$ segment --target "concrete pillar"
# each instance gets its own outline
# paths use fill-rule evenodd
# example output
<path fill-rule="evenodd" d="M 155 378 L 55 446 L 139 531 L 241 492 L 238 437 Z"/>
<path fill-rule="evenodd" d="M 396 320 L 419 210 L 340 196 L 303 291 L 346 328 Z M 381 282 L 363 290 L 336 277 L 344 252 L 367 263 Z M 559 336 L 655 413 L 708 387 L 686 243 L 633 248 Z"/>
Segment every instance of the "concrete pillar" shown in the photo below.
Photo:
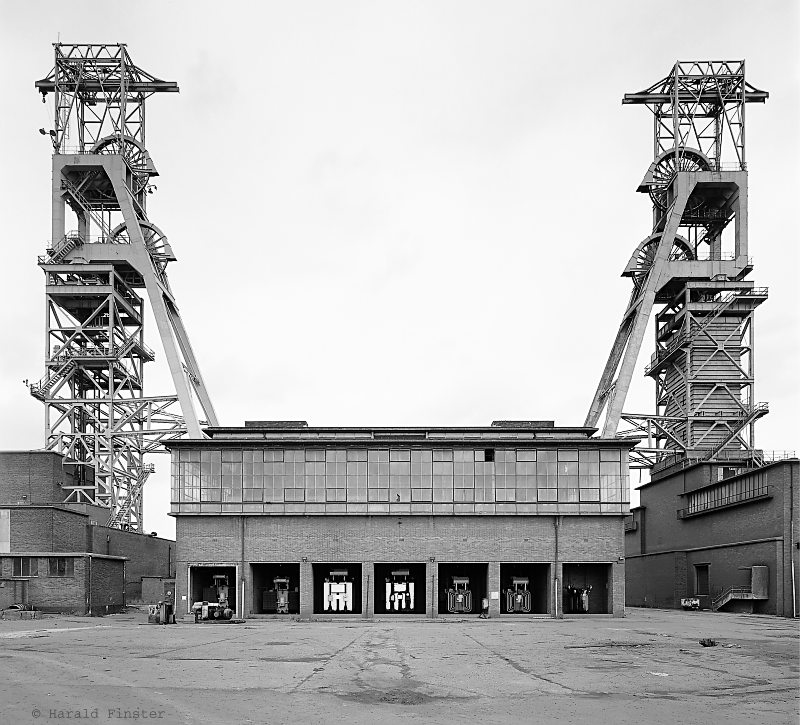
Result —
<path fill-rule="evenodd" d="M 311 563 L 305 560 L 300 562 L 300 579 L 299 592 L 300 596 L 299 609 L 299 616 L 300 620 L 309 621 L 313 614 L 314 590 L 313 571 Z"/>
<path fill-rule="evenodd" d="M 611 612 L 614 617 L 625 617 L 625 564 L 624 559 L 621 561 L 617 561 L 612 564 L 611 571 L 612 580 L 610 588 L 612 592 Z"/>
<path fill-rule="evenodd" d="M 439 587 L 438 580 L 438 566 L 435 560 L 431 560 L 425 565 L 426 577 L 426 616 L 429 618 L 436 618 L 438 615 L 438 591 Z"/>
<path fill-rule="evenodd" d="M 563 618 L 563 594 L 564 590 L 563 575 L 563 568 L 561 562 L 554 562 L 551 568 L 553 572 L 550 583 L 550 593 L 549 610 L 552 617 L 558 619 Z"/>
<path fill-rule="evenodd" d="M 500 562 L 489 562 L 487 574 L 487 593 L 486 595 L 489 600 L 489 609 L 488 614 L 489 618 L 498 618 L 500 615 Z M 482 601 L 477 602 L 477 609 L 480 613 Z"/>
<path fill-rule="evenodd" d="M 376 585 L 374 571 L 374 562 L 362 562 L 361 573 L 361 583 L 362 581 L 361 591 L 362 617 L 365 619 L 371 619 L 374 615 L 374 594 Z"/>

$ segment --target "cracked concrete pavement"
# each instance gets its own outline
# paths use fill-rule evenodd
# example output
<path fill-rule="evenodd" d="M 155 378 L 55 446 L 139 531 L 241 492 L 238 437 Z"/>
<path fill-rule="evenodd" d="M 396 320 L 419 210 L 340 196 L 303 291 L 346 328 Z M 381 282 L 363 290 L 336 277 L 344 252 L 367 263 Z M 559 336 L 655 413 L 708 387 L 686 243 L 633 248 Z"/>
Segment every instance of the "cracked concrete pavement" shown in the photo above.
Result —
<path fill-rule="evenodd" d="M 103 722 L 149 718 L 164 723 L 267 723 L 406 722 L 451 723 L 455 721 L 507 722 L 684 723 L 798 723 L 799 630 L 797 621 L 763 616 L 633 609 L 624 620 L 601 617 L 557 620 L 527 618 L 494 620 L 342 620 L 305 623 L 289 620 L 249 620 L 243 624 L 146 625 L 145 613 L 133 611 L 98 619 L 60 617 L 0 623 L 0 722 L 27 723 L 67 719 Z M 715 639 L 718 647 L 700 647 L 701 638 Z"/>

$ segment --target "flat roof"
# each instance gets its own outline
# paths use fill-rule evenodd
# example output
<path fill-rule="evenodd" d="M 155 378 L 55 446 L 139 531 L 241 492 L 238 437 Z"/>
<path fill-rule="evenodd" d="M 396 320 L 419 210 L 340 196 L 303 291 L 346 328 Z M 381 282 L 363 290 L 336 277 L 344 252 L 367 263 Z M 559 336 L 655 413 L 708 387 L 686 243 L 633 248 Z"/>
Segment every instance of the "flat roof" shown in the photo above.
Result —
<path fill-rule="evenodd" d="M 511 445 L 545 443 L 552 445 L 558 443 L 574 445 L 598 445 L 631 448 L 639 442 L 638 438 L 595 438 L 596 428 L 583 426 L 567 427 L 556 427 L 552 421 L 496 421 L 487 426 L 310 426 L 304 421 L 248 421 L 242 426 L 224 426 L 208 427 L 204 431 L 208 437 L 203 439 L 179 439 L 163 441 L 166 448 L 210 446 L 254 445 L 264 443 L 284 445 L 288 444 L 306 446 L 314 444 L 323 445 L 439 445 L 447 444 L 466 445 Z"/>

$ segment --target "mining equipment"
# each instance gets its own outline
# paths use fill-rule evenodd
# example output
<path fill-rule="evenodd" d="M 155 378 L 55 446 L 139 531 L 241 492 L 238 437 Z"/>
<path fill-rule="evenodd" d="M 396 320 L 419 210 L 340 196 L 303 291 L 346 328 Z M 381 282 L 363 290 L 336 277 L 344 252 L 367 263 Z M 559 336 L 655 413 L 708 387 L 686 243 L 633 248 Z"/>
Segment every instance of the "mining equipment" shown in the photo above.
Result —
<path fill-rule="evenodd" d="M 273 588 L 264 592 L 263 597 L 263 610 L 269 612 L 274 611 L 279 614 L 288 614 L 291 610 L 299 611 L 299 591 L 296 587 L 293 591 L 290 588 L 290 579 L 287 577 L 277 577 L 273 579 Z"/>
<path fill-rule="evenodd" d="M 39 130 L 52 144 L 51 233 L 46 252 L 37 260 L 45 278 L 46 314 L 44 376 L 37 382 L 27 383 L 31 394 L 44 404 L 44 448 L 61 454 L 79 473 L 66 488 L 64 502 L 106 508 L 106 526 L 142 532 L 142 490 L 155 466 L 143 460 L 148 453 L 166 453 L 162 442 L 185 435 L 203 439 L 202 424 L 219 424 L 166 271 L 176 259 L 174 248 L 147 210 L 158 172 L 145 143 L 145 103 L 151 96 L 178 93 L 178 83 L 162 80 L 134 64 L 125 44 L 55 44 L 53 70 L 34 85 L 44 99 L 54 98 L 53 128 Z M 175 390 L 159 395 L 145 389 L 144 371 L 157 355 L 144 340 L 145 299 L 150 305 Z"/>
<path fill-rule="evenodd" d="M 531 613 L 532 592 L 528 589 L 529 581 L 528 577 L 512 577 L 512 586 L 506 590 L 506 596 L 507 612 L 512 613 Z"/>
<path fill-rule="evenodd" d="M 451 586 L 447 591 L 447 610 L 451 613 L 468 613 L 472 611 L 472 592 L 469 587 L 469 577 L 458 577 L 454 576 L 451 580 Z"/>
<path fill-rule="evenodd" d="M 195 622 L 208 620 L 213 621 L 231 620 L 234 611 L 228 606 L 229 598 L 229 584 L 227 575 L 212 575 L 213 586 L 204 590 L 206 597 L 203 601 L 193 602 L 192 609 L 195 616 Z"/>
<path fill-rule="evenodd" d="M 176 620 L 174 610 L 174 603 L 171 601 L 161 601 L 156 604 L 148 606 L 148 624 L 175 624 Z"/>
<path fill-rule="evenodd" d="M 353 582 L 347 569 L 341 569 L 339 570 L 331 570 L 325 579 L 323 585 L 324 611 L 353 612 Z"/>
<path fill-rule="evenodd" d="M 755 447 L 754 423 L 768 412 L 768 405 L 754 398 L 754 309 L 768 298 L 768 290 L 746 279 L 754 265 L 748 245 L 748 167 L 745 156 L 745 105 L 765 103 L 769 94 L 745 81 L 745 61 L 678 61 L 665 77 L 643 91 L 624 94 L 623 105 L 645 105 L 653 114 L 653 159 L 636 191 L 648 196 L 652 206 L 652 223 L 621 274 L 632 281 L 631 295 L 587 415 L 585 426 L 601 428 L 603 437 L 634 436 L 644 439 L 631 453 L 631 465 L 656 472 L 693 461 L 724 461 L 734 468 L 746 469 L 763 465 L 764 453 Z M 655 309 L 655 349 L 644 372 L 656 383 L 655 413 L 624 413 L 623 408 L 649 321 Z"/>
<path fill-rule="evenodd" d="M 387 611 L 391 610 L 398 611 L 409 611 L 414 609 L 414 592 L 415 584 L 411 578 L 409 569 L 400 569 L 391 571 L 390 576 L 385 582 L 386 607 Z"/>

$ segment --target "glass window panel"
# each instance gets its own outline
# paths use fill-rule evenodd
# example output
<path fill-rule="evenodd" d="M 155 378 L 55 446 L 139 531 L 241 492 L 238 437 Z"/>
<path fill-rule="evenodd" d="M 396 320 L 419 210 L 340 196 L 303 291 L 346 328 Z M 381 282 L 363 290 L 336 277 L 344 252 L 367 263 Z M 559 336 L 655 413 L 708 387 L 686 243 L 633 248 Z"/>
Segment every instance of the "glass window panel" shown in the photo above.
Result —
<path fill-rule="evenodd" d="M 453 451 L 445 449 L 434 449 L 432 453 L 433 453 L 433 461 L 437 461 L 441 462 L 453 460 Z"/>
<path fill-rule="evenodd" d="M 559 476 L 578 476 L 578 464 L 577 460 L 575 461 L 570 461 L 566 462 L 560 461 L 558 465 L 558 469 Z"/>
<path fill-rule="evenodd" d="M 557 495 L 558 493 L 556 489 L 552 489 L 538 488 L 538 500 L 542 502 L 553 502 L 557 501 Z"/>
<path fill-rule="evenodd" d="M 559 449 L 558 454 L 558 461 L 578 461 L 578 453 L 577 449 Z"/>
<path fill-rule="evenodd" d="M 516 450 L 516 460 L 519 462 L 535 462 L 537 459 L 537 450 Z"/>
<path fill-rule="evenodd" d="M 540 451 L 539 454 L 536 465 L 536 471 L 538 475 L 556 475 L 558 463 L 555 459 L 555 451 Z M 544 454 L 552 454 L 552 456 L 545 457 Z"/>
<path fill-rule="evenodd" d="M 580 501 L 590 501 L 594 502 L 600 500 L 600 493 L 599 489 L 590 489 L 580 488 Z"/>
<path fill-rule="evenodd" d="M 558 481 L 558 487 L 561 489 L 568 489 L 572 488 L 577 489 L 579 486 L 579 476 L 559 476 Z"/>
<path fill-rule="evenodd" d="M 620 449 L 600 449 L 600 461 L 620 461 Z"/>
<path fill-rule="evenodd" d="M 369 449 L 368 452 L 368 461 L 378 463 L 388 463 L 389 457 L 389 453 L 388 449 Z"/>
<path fill-rule="evenodd" d="M 579 499 L 579 490 L 576 488 L 566 488 L 558 490 L 558 501 L 570 503 L 575 502 L 577 503 Z"/>
<path fill-rule="evenodd" d="M 410 453 L 411 453 L 409 449 L 392 449 L 390 452 L 390 461 L 410 461 Z"/>
<path fill-rule="evenodd" d="M 325 461 L 325 449 L 305 449 L 305 460 L 313 462 L 314 461 Z"/>
<path fill-rule="evenodd" d="M 619 462 L 600 462 L 599 467 L 599 472 L 601 476 L 606 475 L 619 476 L 620 472 Z"/>
<path fill-rule="evenodd" d="M 416 449 L 411 451 L 411 459 L 412 463 L 419 463 L 423 464 L 426 463 L 430 464 L 432 460 L 432 450 L 422 450 Z"/>

